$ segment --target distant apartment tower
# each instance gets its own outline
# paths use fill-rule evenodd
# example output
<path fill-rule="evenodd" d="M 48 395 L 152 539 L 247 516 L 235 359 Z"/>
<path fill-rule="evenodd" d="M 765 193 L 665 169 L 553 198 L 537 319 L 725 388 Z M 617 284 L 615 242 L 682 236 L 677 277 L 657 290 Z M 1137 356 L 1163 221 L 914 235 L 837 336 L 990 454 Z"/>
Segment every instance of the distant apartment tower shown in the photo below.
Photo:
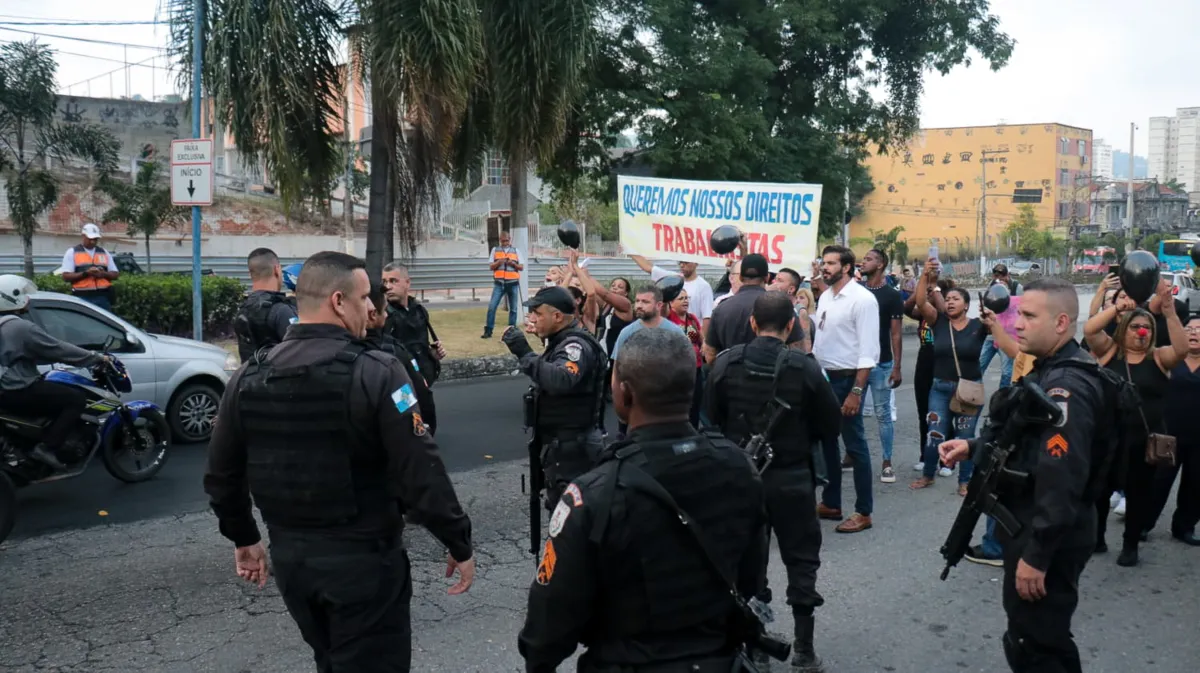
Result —
<path fill-rule="evenodd" d="M 1174 117 L 1154 117 L 1150 118 L 1148 176 L 1163 182 L 1174 180 L 1182 184 L 1190 191 L 1200 191 L 1200 107 L 1177 108 Z"/>
<path fill-rule="evenodd" d="M 1094 177 L 1112 179 L 1114 174 L 1113 155 L 1113 147 L 1103 139 L 1096 139 L 1093 143 L 1093 157 L 1092 174 Z"/>

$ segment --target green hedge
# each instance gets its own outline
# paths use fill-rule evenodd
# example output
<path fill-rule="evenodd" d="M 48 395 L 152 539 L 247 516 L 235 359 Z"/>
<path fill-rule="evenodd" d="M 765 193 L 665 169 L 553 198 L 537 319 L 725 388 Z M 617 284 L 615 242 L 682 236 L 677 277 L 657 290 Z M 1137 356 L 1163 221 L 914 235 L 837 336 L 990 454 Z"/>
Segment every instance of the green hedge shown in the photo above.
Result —
<path fill-rule="evenodd" d="M 113 312 L 135 325 L 150 332 L 191 337 L 192 320 L 192 280 L 190 276 L 169 274 L 123 275 L 113 285 Z M 206 336 L 212 337 L 229 335 L 232 320 L 244 298 L 244 288 L 237 279 L 210 275 L 201 278 L 203 325 Z M 35 281 L 40 290 L 70 294 L 70 285 L 57 276 L 47 274 L 38 276 Z"/>

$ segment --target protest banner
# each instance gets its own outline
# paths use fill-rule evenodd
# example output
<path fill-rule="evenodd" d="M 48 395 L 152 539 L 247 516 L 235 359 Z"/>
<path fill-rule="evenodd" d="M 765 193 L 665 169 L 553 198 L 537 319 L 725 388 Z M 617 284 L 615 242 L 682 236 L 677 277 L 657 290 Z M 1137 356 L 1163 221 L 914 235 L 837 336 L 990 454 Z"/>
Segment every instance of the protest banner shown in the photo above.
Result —
<path fill-rule="evenodd" d="M 736 251 L 729 255 L 717 255 L 708 244 L 712 230 L 727 224 L 737 227 L 747 238 L 748 253 L 763 254 L 773 271 L 784 266 L 806 269 L 817 256 L 817 239 L 822 187 L 816 184 L 695 181 L 619 175 L 618 182 L 620 241 L 624 252 L 652 258 L 723 265 L 725 258 L 739 256 Z"/>

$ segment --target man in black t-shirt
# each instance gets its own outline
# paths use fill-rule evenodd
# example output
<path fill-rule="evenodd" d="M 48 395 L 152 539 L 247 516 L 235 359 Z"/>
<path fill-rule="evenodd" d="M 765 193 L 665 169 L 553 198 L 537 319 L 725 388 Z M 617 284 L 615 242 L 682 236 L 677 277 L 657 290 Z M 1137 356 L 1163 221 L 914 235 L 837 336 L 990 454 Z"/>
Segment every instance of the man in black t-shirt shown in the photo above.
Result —
<path fill-rule="evenodd" d="M 750 320 L 755 300 L 767 291 L 769 280 L 768 264 L 765 257 L 756 253 L 745 256 L 741 261 L 741 276 L 742 284 L 738 292 L 715 308 L 704 340 L 703 353 L 706 362 L 711 364 L 720 352 L 737 345 L 748 343 L 756 338 Z M 789 347 L 799 349 L 803 346 L 804 332 L 797 321 L 793 326 L 790 336 L 786 341 Z"/>
<path fill-rule="evenodd" d="M 869 376 L 867 390 L 874 405 L 865 407 L 863 412 L 873 411 L 878 424 L 882 451 L 882 467 L 880 479 L 884 483 L 893 483 L 897 480 L 891 463 L 894 434 L 894 398 L 893 389 L 901 384 L 902 325 L 904 310 L 904 303 L 900 292 L 887 282 L 888 256 L 882 250 L 872 249 L 863 257 L 862 272 L 865 280 L 864 287 L 874 295 L 879 306 L 880 354 L 879 362 Z"/>

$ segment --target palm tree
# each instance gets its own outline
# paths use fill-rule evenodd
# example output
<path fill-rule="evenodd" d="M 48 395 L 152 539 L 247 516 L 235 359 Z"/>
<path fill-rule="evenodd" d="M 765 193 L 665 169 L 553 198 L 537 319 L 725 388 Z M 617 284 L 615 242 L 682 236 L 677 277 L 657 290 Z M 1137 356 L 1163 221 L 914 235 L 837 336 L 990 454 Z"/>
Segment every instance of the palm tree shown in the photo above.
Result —
<path fill-rule="evenodd" d="M 116 168 L 119 143 L 113 135 L 101 127 L 79 123 L 59 123 L 54 119 L 57 112 L 56 77 L 57 65 L 51 49 L 34 41 L 5 44 L 0 49 L 0 175 L 5 180 L 10 215 L 23 243 L 24 273 L 29 279 L 34 277 L 32 238 L 37 226 L 37 218 L 58 202 L 58 179 L 46 166 L 48 158 L 85 160 L 93 165 L 103 176 Z"/>
<path fill-rule="evenodd" d="M 99 181 L 98 188 L 114 200 L 114 204 L 102 217 L 102 223 L 122 222 L 126 224 L 130 235 L 140 235 L 144 237 L 146 251 L 147 271 L 152 271 L 150 239 L 162 226 L 176 226 L 186 221 L 188 208 L 173 206 L 169 188 L 160 184 L 161 166 L 160 162 L 144 162 L 140 167 L 132 184 L 118 181 L 106 176 Z"/>
<path fill-rule="evenodd" d="M 204 59 L 201 77 L 215 107 L 214 115 L 232 134 L 245 161 L 265 166 L 285 199 L 295 199 L 313 184 L 325 184 L 343 170 L 337 120 L 350 73 L 369 76 L 372 123 L 371 179 L 366 257 L 371 278 L 377 278 L 384 263 L 393 258 L 396 220 L 403 241 L 412 252 L 422 217 L 437 210 L 436 180 L 446 164 L 446 151 L 480 67 L 482 46 L 477 6 L 470 0 L 300 0 L 284 3 L 249 0 L 209 0 L 203 28 Z M 181 64 L 180 82 L 190 87 L 193 19 L 193 0 L 169 0 L 173 48 Z M 339 53 L 344 42 L 356 63 L 343 65 Z M 412 120 L 414 131 L 401 134 L 402 119 Z"/>
<path fill-rule="evenodd" d="M 456 163 L 460 173 L 491 147 L 506 156 L 510 174 L 511 228 L 526 229 L 529 208 L 527 172 L 534 163 L 548 163 L 563 141 L 570 115 L 580 99 L 585 71 L 593 55 L 593 33 L 599 0 L 479 0 L 486 50 L 486 71 L 482 86 L 473 92 L 466 119 L 456 139 Z"/>

